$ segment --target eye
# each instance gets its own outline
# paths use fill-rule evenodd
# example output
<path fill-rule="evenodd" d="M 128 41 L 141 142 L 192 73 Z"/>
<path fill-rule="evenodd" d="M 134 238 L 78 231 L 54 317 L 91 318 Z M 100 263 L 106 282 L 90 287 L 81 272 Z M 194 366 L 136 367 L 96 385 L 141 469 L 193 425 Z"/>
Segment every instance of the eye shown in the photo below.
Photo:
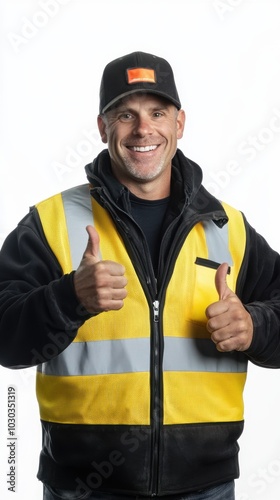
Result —
<path fill-rule="evenodd" d="M 156 110 L 153 114 L 153 117 L 157 118 L 161 118 L 163 116 L 163 112 L 157 111 Z"/>
<path fill-rule="evenodd" d="M 128 112 L 123 112 L 125 113 L 121 113 L 118 117 L 119 120 L 122 121 L 129 121 L 133 119 L 133 115 L 132 114 Z"/>

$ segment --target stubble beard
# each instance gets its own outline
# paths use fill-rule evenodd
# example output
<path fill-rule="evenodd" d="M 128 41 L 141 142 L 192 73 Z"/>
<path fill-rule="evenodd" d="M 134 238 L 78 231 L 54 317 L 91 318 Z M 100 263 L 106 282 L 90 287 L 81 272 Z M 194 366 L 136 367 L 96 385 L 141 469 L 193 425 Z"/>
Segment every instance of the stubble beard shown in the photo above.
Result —
<path fill-rule="evenodd" d="M 159 176 L 163 169 L 164 165 L 164 158 L 161 158 L 158 164 L 152 167 L 152 169 L 148 170 L 145 168 L 145 164 L 143 159 L 143 167 L 140 161 L 136 164 L 126 157 L 123 157 L 123 162 L 126 171 L 130 178 L 133 178 L 143 182 L 150 181 Z"/>

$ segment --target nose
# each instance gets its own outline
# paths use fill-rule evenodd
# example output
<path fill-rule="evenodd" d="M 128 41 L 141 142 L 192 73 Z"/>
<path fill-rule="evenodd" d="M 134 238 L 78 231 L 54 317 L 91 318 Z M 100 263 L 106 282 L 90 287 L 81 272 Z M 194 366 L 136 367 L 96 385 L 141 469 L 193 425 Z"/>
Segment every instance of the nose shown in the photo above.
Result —
<path fill-rule="evenodd" d="M 153 133 L 153 129 L 151 121 L 148 117 L 138 116 L 136 121 L 135 119 L 135 124 L 133 132 L 135 136 L 136 135 L 142 137 Z"/>

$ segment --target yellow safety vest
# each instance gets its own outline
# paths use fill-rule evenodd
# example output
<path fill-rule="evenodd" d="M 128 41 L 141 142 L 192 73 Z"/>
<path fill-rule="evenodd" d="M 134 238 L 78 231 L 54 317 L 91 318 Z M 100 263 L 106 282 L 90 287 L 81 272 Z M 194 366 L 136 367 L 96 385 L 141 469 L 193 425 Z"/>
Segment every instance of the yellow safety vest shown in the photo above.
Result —
<path fill-rule="evenodd" d="M 38 204 L 37 208 L 46 237 L 65 274 L 77 268 L 87 243 L 86 224 L 94 225 L 99 234 L 101 259 L 115 261 L 125 265 L 127 281 L 127 297 L 121 310 L 102 313 L 86 321 L 78 331 L 76 338 L 61 354 L 38 367 L 37 378 L 37 396 L 42 420 L 66 424 L 150 425 L 151 385 L 150 379 L 152 314 L 150 306 L 124 244 L 109 214 L 90 196 L 88 184 L 62 192 Z M 247 365 L 246 357 L 241 353 L 218 353 L 205 326 L 206 321 L 205 310 L 208 305 L 218 300 L 214 280 L 216 269 L 204 265 L 210 261 L 221 262 L 225 259 L 230 265 L 231 271 L 227 278 L 228 286 L 234 291 L 244 255 L 246 238 L 242 214 L 228 205 L 224 206 L 230 221 L 221 230 L 211 221 L 198 223 L 189 233 L 180 251 L 167 287 L 162 311 L 162 328 L 164 347 L 162 366 L 163 388 L 163 424 L 172 424 L 239 421 L 243 419 L 243 390 L 246 379 Z"/>

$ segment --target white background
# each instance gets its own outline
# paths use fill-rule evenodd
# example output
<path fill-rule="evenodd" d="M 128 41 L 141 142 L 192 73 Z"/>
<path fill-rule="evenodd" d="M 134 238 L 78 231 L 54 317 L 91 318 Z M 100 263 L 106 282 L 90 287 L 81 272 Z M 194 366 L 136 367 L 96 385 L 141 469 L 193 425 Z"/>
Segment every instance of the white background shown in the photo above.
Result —
<path fill-rule="evenodd" d="M 103 68 L 110 60 L 135 50 L 148 51 L 167 58 L 173 67 L 181 100 L 187 116 L 185 135 L 178 145 L 186 155 L 201 165 L 204 171 L 204 183 L 215 195 L 245 212 L 249 221 L 270 243 L 273 248 L 280 250 L 279 217 L 279 191 L 277 178 L 280 156 L 280 2 L 276 0 L 142 0 L 138 2 L 119 0 L 0 0 L 1 59 L 0 154 L 0 236 L 1 242 L 34 203 L 63 189 L 85 181 L 83 166 L 93 159 L 103 147 L 98 136 L 96 121 L 100 78 Z M 41 500 L 41 486 L 36 477 L 41 440 L 39 417 L 35 395 L 35 369 L 15 371 L 0 368 L 0 495 L 3 500 Z M 241 477 L 236 482 L 236 500 L 280 500 L 280 434 L 279 417 L 280 371 L 257 368 L 250 364 L 245 395 L 245 430 L 240 442 Z M 13 493 L 7 491 L 7 388 L 15 384 L 17 392 L 17 492 Z"/>

